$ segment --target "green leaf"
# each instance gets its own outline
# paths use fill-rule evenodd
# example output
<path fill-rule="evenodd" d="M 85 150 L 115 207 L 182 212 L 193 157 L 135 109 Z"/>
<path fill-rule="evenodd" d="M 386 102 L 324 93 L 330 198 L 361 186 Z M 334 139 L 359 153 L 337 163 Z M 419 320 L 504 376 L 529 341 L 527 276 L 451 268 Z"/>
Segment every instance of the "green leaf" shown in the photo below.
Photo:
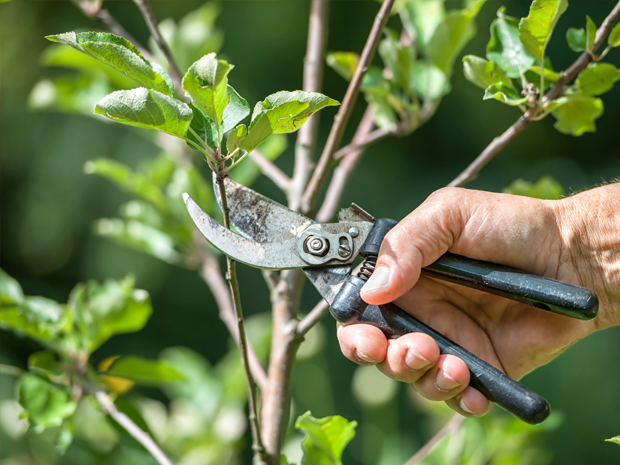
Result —
<path fill-rule="evenodd" d="M 148 129 L 156 129 L 181 138 L 185 137 L 193 115 L 191 110 L 187 104 L 154 90 L 143 88 L 135 88 L 137 89 L 116 91 L 103 98 L 95 107 L 95 113 L 103 115 L 117 122 Z"/>
<path fill-rule="evenodd" d="M 468 55 L 463 58 L 463 67 L 465 78 L 479 87 L 486 90 L 490 86 L 496 84 L 501 84 L 513 86 L 511 80 L 497 63 L 491 62 L 479 57 L 471 55 Z"/>
<path fill-rule="evenodd" d="M 620 436 L 616 436 L 605 440 L 606 442 L 610 442 L 615 443 L 620 445 Z"/>
<path fill-rule="evenodd" d="M 564 194 L 564 190 L 561 185 L 550 176 L 544 176 L 535 183 L 528 182 L 521 179 L 516 180 L 503 191 L 506 193 L 542 199 L 552 200 L 561 198 Z"/>
<path fill-rule="evenodd" d="M 85 284 L 78 284 L 71 293 L 68 304 L 76 313 L 78 320 L 78 326 L 84 340 L 84 349 L 91 353 L 108 339 L 115 334 L 135 332 L 143 328 L 152 312 L 149 294 L 145 291 L 140 289 L 134 289 L 135 281 L 131 276 L 120 281 L 108 280 L 101 284 L 91 280 Z"/>
<path fill-rule="evenodd" d="M 608 44 L 613 47 L 617 47 L 620 46 L 620 23 L 618 23 L 612 30 L 609 35 L 608 38 Z"/>
<path fill-rule="evenodd" d="M 155 385 L 184 379 L 180 374 L 166 363 L 162 361 L 145 359 L 145 358 L 134 356 L 124 356 L 114 361 L 110 367 L 103 373 L 107 376 L 113 376 L 131 380 L 139 384 L 148 385 Z"/>
<path fill-rule="evenodd" d="M 183 258 L 175 249 L 175 240 L 167 233 L 157 228 L 138 220 L 133 219 L 125 220 L 114 218 L 110 219 L 105 218 L 97 220 L 94 224 L 94 230 L 95 234 L 107 238 L 125 246 L 153 256 L 168 263 L 180 265 L 184 263 Z"/>
<path fill-rule="evenodd" d="M 225 109 L 223 114 L 222 121 L 223 133 L 226 133 L 233 129 L 241 121 L 250 114 L 250 108 L 246 100 L 241 97 L 230 85 L 227 89 L 229 100 L 229 104 Z"/>
<path fill-rule="evenodd" d="M 557 130 L 565 134 L 580 136 L 586 132 L 596 132 L 595 120 L 602 116 L 604 110 L 602 100 L 586 94 L 579 93 L 562 96 L 554 102 L 556 108 L 551 112 L 557 121 L 554 126 Z"/>
<path fill-rule="evenodd" d="M 36 431 L 41 431 L 46 428 L 61 425 L 64 419 L 71 417 L 75 411 L 77 404 L 71 398 L 71 391 L 69 387 L 54 385 L 37 376 L 30 374 L 25 374 L 18 381 L 16 386 L 18 401 L 24 410 L 26 414 L 31 427 L 35 428 Z"/>
<path fill-rule="evenodd" d="M 61 455 L 63 455 L 71 444 L 73 440 L 73 427 L 71 419 L 64 421 L 61 426 L 58 432 L 56 439 L 55 450 Z"/>
<path fill-rule="evenodd" d="M 576 80 L 575 83 L 579 91 L 585 94 L 592 95 L 600 95 L 610 90 L 615 82 L 620 79 L 620 72 L 612 65 L 608 63 L 592 63 L 581 71 Z"/>
<path fill-rule="evenodd" d="M 597 26 L 589 16 L 587 16 L 586 21 L 586 49 L 590 52 L 594 52 L 594 45 L 596 38 Z"/>
<path fill-rule="evenodd" d="M 568 28 L 566 35 L 566 39 L 569 46 L 573 51 L 578 53 L 582 52 L 586 50 L 586 41 L 587 43 L 586 33 L 585 29 L 581 28 Z"/>
<path fill-rule="evenodd" d="M 448 92 L 450 87 L 448 79 L 445 73 L 434 65 L 430 65 L 423 62 L 418 62 L 414 68 L 411 77 L 412 82 L 411 84 L 417 95 L 424 99 L 436 100 L 442 97 Z"/>
<path fill-rule="evenodd" d="M 31 371 L 48 376 L 58 376 L 62 375 L 63 371 L 62 367 L 59 363 L 54 353 L 48 350 L 35 352 L 28 357 L 28 366 Z"/>
<path fill-rule="evenodd" d="M 191 131 L 189 129 L 186 138 L 195 143 L 200 147 L 204 147 L 204 143 L 213 150 L 217 149 L 219 144 L 217 127 L 215 122 L 211 119 L 206 117 L 200 110 L 190 103 L 189 106 L 194 114 L 190 125 Z M 198 150 L 194 145 L 187 143 L 187 145 L 193 149 Z M 195 132 L 198 136 L 198 139 L 194 134 Z M 220 135 L 224 132 L 220 130 Z"/>
<path fill-rule="evenodd" d="M 312 417 L 309 411 L 297 418 L 295 427 L 305 432 L 306 436 L 302 443 L 303 455 L 301 465 L 342 465 L 342 453 L 347 444 L 352 440 L 355 435 L 355 429 L 358 424 L 354 421 L 350 422 L 340 416 L 332 416 L 319 419 Z"/>
<path fill-rule="evenodd" d="M 517 106 L 523 104 L 528 100 L 528 96 L 523 96 L 513 87 L 512 83 L 508 84 L 493 84 L 486 89 L 483 100 L 494 99 L 512 106 Z"/>
<path fill-rule="evenodd" d="M 282 91 L 269 96 L 263 101 L 256 104 L 252 116 L 252 121 L 248 129 L 248 135 L 240 142 L 240 148 L 249 152 L 254 149 L 268 137 L 272 134 L 290 133 L 295 131 L 314 113 L 327 106 L 339 105 L 340 103 L 320 93 L 298 91 L 290 92 Z"/>
<path fill-rule="evenodd" d="M 527 51 L 519 39 L 519 24 L 517 19 L 509 16 L 505 15 L 505 8 L 503 7 L 497 11 L 497 18 L 491 23 L 491 37 L 487 47 L 487 58 L 491 61 L 497 63 L 506 73 L 509 78 L 518 78 L 534 65 L 535 59 Z"/>
<path fill-rule="evenodd" d="M 0 269 L 0 305 L 4 306 L 7 305 L 13 305 L 18 304 L 22 301 L 24 297 L 22 289 L 17 280 L 8 275 L 4 270 Z"/>
<path fill-rule="evenodd" d="M 385 37 L 379 44 L 378 51 L 385 65 L 392 72 L 392 81 L 398 86 L 404 89 L 408 89 L 409 85 L 409 76 L 414 66 L 415 54 L 413 47 L 409 46 L 401 46 L 399 43 L 399 37 L 396 32 L 388 28 L 384 29 Z"/>
<path fill-rule="evenodd" d="M 229 102 L 228 88 L 227 83 L 227 76 L 234 66 L 223 60 L 218 60 L 215 53 L 211 53 L 206 55 L 192 65 L 184 76 L 182 83 L 183 88 L 191 99 L 195 106 L 218 125 L 222 123 L 222 119 L 225 109 Z"/>
<path fill-rule="evenodd" d="M 134 172 L 127 166 L 117 161 L 105 158 L 101 158 L 86 162 L 84 166 L 84 172 L 88 174 L 95 174 L 106 178 L 125 190 L 134 194 L 148 201 L 161 210 L 166 211 L 168 207 L 165 197 L 161 189 L 150 181 L 147 176 L 138 172 Z"/>
<path fill-rule="evenodd" d="M 359 55 L 353 52 L 332 52 L 327 55 L 326 60 L 327 65 L 333 69 L 337 73 L 346 80 L 350 81 L 358 65 L 359 59 Z"/>
<path fill-rule="evenodd" d="M 531 5 L 529 14 L 526 18 L 522 18 L 519 24 L 519 37 L 521 42 L 528 53 L 537 59 L 542 63 L 544 61 L 545 51 L 550 40 L 554 29 L 560 16 L 566 11 L 568 4 L 568 0 L 534 0 Z"/>
<path fill-rule="evenodd" d="M 130 77 L 146 87 L 168 95 L 173 95 L 174 91 L 169 77 L 161 67 L 148 61 L 141 54 L 130 42 L 121 37 L 107 33 L 86 32 L 82 33 L 69 32 L 63 34 L 47 36 L 48 40 L 65 44 L 100 61 L 114 68 Z"/>
<path fill-rule="evenodd" d="M 468 9 L 460 10 L 453 10 L 448 13 L 445 19 L 436 28 L 428 46 L 428 56 L 436 66 L 450 76 L 451 74 L 453 62 L 465 46 L 475 34 L 475 27 L 474 20 L 484 1 L 479 1 Z"/>
<path fill-rule="evenodd" d="M 226 145 L 227 149 L 227 153 L 229 154 L 235 151 L 239 146 L 241 140 L 246 136 L 247 132 L 247 127 L 242 124 L 237 127 L 230 132 L 227 138 L 227 143 Z"/>
<path fill-rule="evenodd" d="M 399 13 L 403 26 L 418 48 L 424 53 L 426 53 L 427 48 L 437 28 L 446 19 L 446 14 L 444 2 L 440 0 L 414 0 L 400 3 Z"/>

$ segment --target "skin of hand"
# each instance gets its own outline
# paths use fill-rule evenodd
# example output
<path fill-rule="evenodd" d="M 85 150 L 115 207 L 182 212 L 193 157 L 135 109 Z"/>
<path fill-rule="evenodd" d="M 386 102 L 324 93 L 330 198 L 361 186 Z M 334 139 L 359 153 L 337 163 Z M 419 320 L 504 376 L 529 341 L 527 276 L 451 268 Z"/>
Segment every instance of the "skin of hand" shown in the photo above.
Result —
<path fill-rule="evenodd" d="M 447 188 L 437 191 L 389 232 L 382 244 L 375 271 L 362 290 L 361 296 L 368 303 L 377 305 L 393 301 L 400 307 L 513 378 L 517 380 L 536 368 L 549 362 L 577 341 L 596 331 L 620 323 L 620 185 L 611 184 L 559 200 L 544 200 L 457 188 Z M 477 390 L 469 386 L 469 372 L 464 362 L 452 355 L 440 355 L 438 346 L 430 336 L 415 332 L 388 341 L 379 329 L 369 325 L 338 326 L 338 337 L 343 354 L 358 364 L 375 365 L 387 376 L 408 383 L 426 399 L 445 402 L 462 415 L 474 417 L 486 414 L 490 402 Z M 599 314 L 593 321 L 580 321 L 465 287 L 420 276 L 421 268 L 432 263 L 447 251 L 472 258 L 502 264 L 594 290 L 599 298 Z"/>

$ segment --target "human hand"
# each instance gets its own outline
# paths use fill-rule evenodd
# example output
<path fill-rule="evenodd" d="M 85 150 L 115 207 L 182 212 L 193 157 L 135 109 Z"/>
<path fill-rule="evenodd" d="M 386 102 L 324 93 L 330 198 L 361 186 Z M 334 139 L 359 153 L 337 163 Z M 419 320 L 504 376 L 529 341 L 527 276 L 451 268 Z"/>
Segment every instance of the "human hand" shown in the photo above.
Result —
<path fill-rule="evenodd" d="M 371 305 L 392 302 L 515 379 L 550 361 L 575 342 L 594 331 L 617 323 L 619 313 L 612 304 L 620 289 L 620 279 L 612 273 L 620 264 L 620 218 L 615 217 L 620 205 L 618 186 L 610 185 L 557 201 L 548 201 L 516 196 L 451 188 L 438 191 L 396 226 L 384 239 L 375 272 L 362 290 L 362 298 Z M 413 333 L 388 341 L 379 329 L 368 325 L 338 326 L 338 336 L 343 354 L 359 364 L 375 364 L 387 376 L 409 383 L 423 396 L 432 400 L 444 400 L 453 409 L 466 416 L 480 416 L 489 409 L 488 399 L 469 385 L 469 372 L 464 362 L 452 355 L 440 355 L 437 345 L 428 335 Z M 468 288 L 420 276 L 420 269 L 432 263 L 447 251 L 473 258 L 505 265 L 592 289 L 598 294 L 600 302 L 599 317 L 591 323 L 572 319 Z"/>

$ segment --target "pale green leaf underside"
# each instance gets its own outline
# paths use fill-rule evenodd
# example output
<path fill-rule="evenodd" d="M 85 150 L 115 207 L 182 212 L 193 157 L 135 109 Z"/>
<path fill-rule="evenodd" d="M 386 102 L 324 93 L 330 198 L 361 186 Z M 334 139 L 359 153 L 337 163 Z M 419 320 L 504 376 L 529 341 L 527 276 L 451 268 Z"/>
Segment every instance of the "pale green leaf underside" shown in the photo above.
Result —
<path fill-rule="evenodd" d="M 511 81 L 506 74 L 504 70 L 500 68 L 498 64 L 473 55 L 468 55 L 463 58 L 463 68 L 465 77 L 471 82 L 481 88 L 486 90 L 491 85 L 503 83 L 512 85 Z"/>
<path fill-rule="evenodd" d="M 184 103 L 151 89 L 140 88 L 129 90 L 123 90 L 115 92 L 103 98 L 95 107 L 95 113 L 103 115 L 115 121 L 125 124 L 150 129 L 156 129 L 181 138 L 185 137 L 193 115 L 192 110 Z"/>
<path fill-rule="evenodd" d="M 620 46 L 620 23 L 618 23 L 612 30 L 609 36 L 608 37 L 608 44 L 612 46 L 612 47 L 616 47 Z"/>
<path fill-rule="evenodd" d="M 342 77 L 346 80 L 350 81 L 357 67 L 359 60 L 359 55 L 353 52 L 334 52 L 327 55 L 326 61 L 328 66 L 329 66 Z"/>
<path fill-rule="evenodd" d="M 305 432 L 306 436 L 302 443 L 303 455 L 301 465 L 342 465 L 342 453 L 347 444 L 352 440 L 355 435 L 355 429 L 357 425 L 356 421 L 349 422 L 341 416 L 332 416 L 319 419 L 312 417 L 308 411 L 297 419 L 295 427 Z"/>
<path fill-rule="evenodd" d="M 65 44 L 114 68 L 148 88 L 153 89 L 168 95 L 172 95 L 174 91 L 171 85 L 170 79 L 167 74 L 161 67 L 150 62 L 142 56 L 140 52 L 126 39 L 107 33 L 99 33 L 89 32 L 81 33 L 70 32 L 62 34 L 47 36 L 48 40 Z"/>
<path fill-rule="evenodd" d="M 242 97 L 229 85 L 227 90 L 228 94 L 229 102 L 223 113 L 222 120 L 223 133 L 226 133 L 234 128 L 236 125 L 250 114 L 250 108 L 246 100 Z"/>
<path fill-rule="evenodd" d="M 620 78 L 620 72 L 612 65 L 608 63 L 595 63 L 591 64 L 579 74 L 575 82 L 580 92 L 591 95 L 600 95 L 610 90 L 615 82 Z"/>
<path fill-rule="evenodd" d="M 511 83 L 509 84 L 493 84 L 486 89 L 485 94 L 483 98 L 484 100 L 493 99 L 497 100 L 512 106 L 517 106 L 526 103 L 528 98 L 518 93 Z"/>
<path fill-rule="evenodd" d="M 78 405 L 72 400 L 70 388 L 63 386 L 57 386 L 52 384 L 37 376 L 30 374 L 25 374 L 18 380 L 17 387 L 18 402 L 24 409 L 31 426 L 41 429 L 49 427 L 60 426 L 65 419 L 73 415 Z"/>
<path fill-rule="evenodd" d="M 595 120 L 602 115 L 604 110 L 602 100 L 586 94 L 578 93 L 564 96 L 555 101 L 556 108 L 551 112 L 557 121 L 554 126 L 557 130 L 565 134 L 580 136 L 587 132 L 596 132 Z"/>
<path fill-rule="evenodd" d="M 529 14 L 526 18 L 522 18 L 519 24 L 519 35 L 521 42 L 529 54 L 533 56 L 541 62 L 544 60 L 545 51 L 553 32 L 559 18 L 566 10 L 568 6 L 568 0 L 534 0 L 530 8 Z"/>
<path fill-rule="evenodd" d="M 619 444 L 620 444 L 620 436 L 616 436 L 605 440 L 605 441 L 614 443 Z"/>

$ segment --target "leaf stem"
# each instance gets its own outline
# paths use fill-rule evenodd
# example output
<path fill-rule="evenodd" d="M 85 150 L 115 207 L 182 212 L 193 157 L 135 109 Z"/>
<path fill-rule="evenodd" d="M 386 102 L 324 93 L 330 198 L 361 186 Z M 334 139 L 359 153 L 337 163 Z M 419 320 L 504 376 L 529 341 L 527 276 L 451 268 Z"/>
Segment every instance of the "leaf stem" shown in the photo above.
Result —
<path fill-rule="evenodd" d="M 239 290 L 239 285 L 236 273 L 236 262 L 227 255 L 227 269 L 226 278 L 229 283 L 239 336 L 239 343 L 242 364 L 248 386 L 248 397 L 249 419 L 253 441 L 252 448 L 254 452 L 254 465 L 265 463 L 265 449 L 262 442 L 261 433 L 257 411 L 257 406 L 256 385 L 253 378 L 249 363 L 248 354 L 248 346 L 246 338 L 245 328 Z M 227 202 L 227 197 L 222 175 L 222 170 L 224 163 L 223 161 L 219 167 L 216 179 L 216 183 L 220 192 L 221 206 L 224 218 L 224 226 L 230 230 L 229 210 Z"/>
<path fill-rule="evenodd" d="M 166 58 L 170 67 L 171 77 L 175 85 L 175 87 L 179 92 L 182 88 L 182 74 L 170 50 L 168 45 L 159 30 L 156 20 L 149 3 L 148 0 L 133 0 L 138 7 L 146 23 L 158 46 Z"/>
<path fill-rule="evenodd" d="M 10 365 L 2 364 L 0 364 L 0 375 L 5 375 L 9 376 L 18 377 L 26 373 L 26 371 L 18 367 Z"/>
<path fill-rule="evenodd" d="M 358 65 L 345 94 L 342 104 L 335 118 L 323 151 L 318 163 L 303 194 L 301 205 L 302 212 L 307 213 L 311 211 L 314 203 L 327 174 L 333 160 L 333 155 L 339 145 L 355 102 L 360 90 L 363 78 L 374 56 L 377 46 L 395 0 L 385 0 L 375 18 L 374 22 L 360 58 Z"/>

